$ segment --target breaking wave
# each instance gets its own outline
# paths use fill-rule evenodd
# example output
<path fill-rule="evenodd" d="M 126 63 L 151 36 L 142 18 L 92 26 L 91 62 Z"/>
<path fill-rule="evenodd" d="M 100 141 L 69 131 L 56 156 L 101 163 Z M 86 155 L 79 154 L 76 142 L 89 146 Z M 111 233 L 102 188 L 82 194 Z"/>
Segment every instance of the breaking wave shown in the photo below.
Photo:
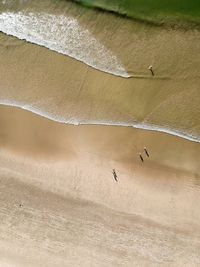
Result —
<path fill-rule="evenodd" d="M 126 71 L 124 67 L 117 57 L 95 38 L 88 30 L 81 26 L 77 19 L 70 16 L 62 15 L 55 15 L 43 13 L 30 13 L 20 12 L 16 13 L 10 12 L 5 12 L 0 14 L 0 31 L 5 33 L 27 41 L 33 43 L 43 46 L 81 61 L 94 68 L 111 74 L 123 77 L 131 77 Z"/>

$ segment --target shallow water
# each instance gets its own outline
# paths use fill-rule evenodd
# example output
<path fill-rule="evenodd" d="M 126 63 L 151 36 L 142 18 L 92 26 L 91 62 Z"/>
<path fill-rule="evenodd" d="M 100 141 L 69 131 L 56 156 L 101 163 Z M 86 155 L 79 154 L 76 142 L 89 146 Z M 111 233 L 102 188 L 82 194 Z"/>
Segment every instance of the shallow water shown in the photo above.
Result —
<path fill-rule="evenodd" d="M 95 37 L 83 24 L 82 26 L 78 18 L 80 12 L 76 12 L 76 16 L 70 15 L 74 13 L 69 9 L 71 8 L 75 9 L 76 6 L 72 6 L 71 4 L 66 2 L 65 10 L 62 9 L 63 5 L 56 5 L 51 1 L 45 1 L 53 9 L 49 10 L 42 9 L 44 4 L 36 3 L 32 4 L 30 1 L 28 6 L 27 4 L 28 1 L 25 3 L 19 1 L 16 9 L 13 13 L 13 8 L 11 8 L 12 12 L 4 11 L 0 14 L 0 30 L 6 34 L 15 36 L 21 39 L 44 46 L 50 49 L 72 57 L 100 70 L 124 77 L 128 77 L 130 76 L 126 71 L 120 60 Z M 28 7 L 25 10 L 24 4 Z M 7 6 L 5 2 L 5 11 Z"/>
<path fill-rule="evenodd" d="M 169 135 L 122 127 L 81 126 L 76 127 L 55 122 L 59 121 L 69 124 L 99 124 L 131 126 L 167 132 L 200 142 L 200 96 L 199 89 L 200 73 L 200 33 L 196 30 L 167 29 L 138 23 L 110 14 L 89 10 L 65 1 L 13 1 L 0 1 L 0 29 L 6 33 L 14 35 L 22 40 L 0 33 L 0 104 L 20 107 L 51 119 L 51 121 L 23 110 L 2 106 L 0 114 L 0 181 L 0 261 L 3 266 L 127 266 L 196 266 L 200 264 L 199 253 L 200 247 L 199 236 L 200 211 L 198 205 L 200 198 L 200 187 L 199 144 Z M 145 162 L 141 163 L 138 155 L 145 146 L 149 148 L 150 158 L 145 157 Z M 114 182 L 111 171 L 115 167 L 120 178 L 118 183 Z M 154 78 L 147 68 L 153 64 Z M 133 78 L 125 78 L 128 74 Z"/>
<path fill-rule="evenodd" d="M 200 79 L 199 71 L 200 67 L 200 34 L 198 30 L 180 30 L 167 29 L 139 23 L 109 14 L 83 8 L 70 2 L 45 0 L 46 1 L 1 1 L 0 29 L 6 33 L 42 45 L 80 60 L 86 64 L 52 52 L 40 47 L 1 34 L 0 39 L 1 68 L 2 77 L 0 83 L 0 103 L 19 106 L 53 119 L 67 123 L 79 124 L 84 123 L 122 125 L 169 132 L 192 140 L 199 141 L 200 131 L 200 95 L 198 86 Z M 148 69 L 148 65 L 152 65 L 156 76 L 152 77 Z M 128 80 L 115 75 L 126 77 L 131 76 Z M 110 76 L 107 72 L 114 74 Z M 104 70 L 103 72 L 94 69 Z"/>

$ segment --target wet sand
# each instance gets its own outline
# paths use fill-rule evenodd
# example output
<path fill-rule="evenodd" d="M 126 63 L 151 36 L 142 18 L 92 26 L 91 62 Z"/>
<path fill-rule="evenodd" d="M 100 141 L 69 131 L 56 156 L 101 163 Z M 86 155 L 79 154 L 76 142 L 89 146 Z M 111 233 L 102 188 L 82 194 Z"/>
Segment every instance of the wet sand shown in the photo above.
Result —
<path fill-rule="evenodd" d="M 142 127 L 152 126 L 156 129 L 168 131 L 199 140 L 200 132 L 200 113 L 199 106 L 200 98 L 199 89 L 200 49 L 199 45 L 200 35 L 198 29 L 171 29 L 145 24 L 115 16 L 106 12 L 99 12 L 95 10 L 85 9 L 80 6 L 64 1 L 55 3 L 50 0 L 43 1 L 28 1 L 24 3 L 12 1 L 6 5 L 2 6 L 2 12 L 11 12 L 13 16 L 18 14 L 19 29 L 23 28 L 24 38 L 32 36 L 34 43 L 34 35 L 38 33 L 41 40 L 54 43 L 59 51 L 60 46 L 66 47 L 65 42 L 73 34 L 69 34 L 67 26 L 58 27 L 63 19 L 74 18 L 80 26 L 80 33 L 86 32 L 113 55 L 133 78 L 127 79 L 96 70 L 81 62 L 39 46 L 2 34 L 0 36 L 0 71 L 1 75 L 0 84 L 0 95 L 1 103 L 5 102 L 30 109 L 55 119 L 71 123 L 121 124 Z M 99 49 L 92 50 L 90 45 L 87 50 L 87 41 L 84 47 L 84 55 L 96 62 L 97 69 L 106 58 L 98 54 Z M 7 25 L 17 31 L 15 24 L 15 19 L 11 22 L 7 16 L 3 19 L 8 21 Z M 83 50 L 76 47 L 72 41 L 71 50 L 78 54 Z M 153 78 L 148 68 L 151 64 L 155 74 Z M 112 70 L 116 64 L 108 64 Z M 42 23 L 42 30 L 40 26 L 43 20 L 47 23 Z M 52 21 L 56 26 L 52 28 Z"/>
<path fill-rule="evenodd" d="M 1 263 L 5 266 L 182 266 L 198 266 L 200 262 L 199 256 L 200 242 L 200 213 L 198 205 L 200 198 L 200 168 L 199 164 L 200 156 L 200 144 L 166 134 L 140 130 L 127 127 L 97 126 L 75 126 L 58 123 L 20 109 L 3 106 L 0 109 L 0 143 L 1 147 L 0 158 L 0 200 L 1 204 L 0 215 L 0 245 Z M 118 183 L 113 179 L 112 171 L 115 167 L 118 177 Z M 146 157 L 143 151 L 145 145 L 151 157 Z M 141 162 L 138 153 L 143 152 L 144 163 Z"/>

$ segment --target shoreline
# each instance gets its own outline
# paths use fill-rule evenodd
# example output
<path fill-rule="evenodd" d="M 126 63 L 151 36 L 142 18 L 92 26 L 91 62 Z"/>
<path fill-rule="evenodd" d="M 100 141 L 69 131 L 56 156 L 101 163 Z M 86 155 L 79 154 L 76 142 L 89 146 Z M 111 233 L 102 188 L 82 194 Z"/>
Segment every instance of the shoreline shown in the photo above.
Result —
<path fill-rule="evenodd" d="M 0 266 L 11 267 L 59 267 L 63 266 L 78 267 L 88 266 L 95 267 L 173 267 L 200 266 L 200 208 L 200 111 L 199 77 L 200 61 L 200 30 L 191 28 L 186 30 L 176 27 L 158 27 L 152 24 L 143 23 L 93 9 L 86 9 L 69 1 L 37 0 L 14 0 L 8 1 L 0 0 L 0 29 L 25 38 L 21 40 L 0 32 L 0 235 Z M 143 4 L 144 12 L 149 12 L 150 1 Z M 152 0 L 158 9 L 166 3 Z M 177 8 L 190 6 L 189 1 L 185 0 Z M 114 74 L 130 74 L 133 78 L 123 78 Z M 172 0 L 166 4 L 176 9 L 176 3 Z M 176 133 L 168 133 L 162 129 L 175 129 Z M 180 137 L 177 132 L 184 133 L 192 138 Z M 140 0 L 134 0 L 134 4 L 140 6 Z M 33 40 L 36 44 L 27 42 L 26 39 Z M 100 4 L 105 0 L 94 0 Z M 122 4 L 127 4 L 129 0 L 125 0 Z M 198 140 L 189 140 L 196 136 Z M 113 1 L 104 1 L 109 4 Z"/>
<path fill-rule="evenodd" d="M 34 108 L 25 107 L 26 105 L 15 104 L 11 103 L 10 102 L 5 100 L 5 101 L 0 100 L 0 106 L 2 105 L 3 106 L 14 107 L 22 109 L 38 115 L 53 121 L 64 124 L 77 126 L 82 125 L 94 125 L 99 126 L 97 125 L 107 126 L 128 127 L 149 131 L 150 131 L 168 134 L 174 136 L 182 138 L 193 142 L 200 143 L 200 136 L 187 135 L 187 133 L 182 133 L 178 131 L 165 128 L 160 128 L 159 126 L 153 125 L 143 124 L 137 123 L 130 125 L 132 124 L 128 124 L 121 122 L 116 123 L 114 122 L 104 122 L 98 121 L 94 122 L 90 121 L 88 122 L 78 121 L 78 119 L 73 119 L 69 121 L 65 121 L 65 119 L 58 118 L 41 111 Z"/>
<path fill-rule="evenodd" d="M 1 51 L 2 61 L 0 65 L 0 70 L 2 74 L 0 94 L 1 103 L 20 106 L 55 120 L 75 124 L 90 123 L 119 125 L 119 123 L 128 126 L 143 128 L 148 128 L 153 127 L 153 130 L 165 131 L 171 133 L 172 129 L 176 129 L 176 135 L 187 135 L 187 139 L 199 139 L 194 141 L 199 142 L 200 131 L 199 126 L 199 112 L 198 105 L 200 96 L 197 86 L 199 80 L 196 67 L 194 72 L 194 66 L 199 63 L 197 55 L 192 60 L 192 64 L 185 66 L 185 60 L 189 57 L 194 56 L 192 53 L 192 48 L 187 49 L 187 57 L 180 59 L 178 55 L 177 62 L 182 62 L 181 66 L 171 65 L 172 70 L 168 80 L 153 79 L 152 77 L 137 79 L 132 78 L 126 79 L 98 71 L 76 60 L 49 50 L 49 49 L 25 42 L 3 34 L 1 36 Z M 164 70 L 161 70 L 157 77 L 163 76 Z M 142 55 L 137 60 L 138 63 L 142 59 Z M 175 35 L 178 40 L 182 40 L 182 35 L 180 38 Z M 50 64 L 44 65 L 45 62 L 50 62 Z M 24 69 L 28 70 L 25 75 Z M 186 44 L 184 39 L 184 48 Z M 11 49 L 14 43 L 14 49 Z M 15 57 L 17 60 L 17 68 Z M 159 66 L 163 67 L 163 63 Z"/>
<path fill-rule="evenodd" d="M 197 204 L 200 200 L 200 165 L 200 144 L 163 133 L 153 132 L 126 127 L 87 125 L 76 126 L 59 123 L 40 116 L 28 111 L 16 107 L 0 106 L 0 207 L 0 263 L 10 266 L 31 267 L 77 266 L 112 267 L 121 266 L 132 267 L 133 263 L 137 266 L 175 266 L 186 266 L 199 263 L 200 212 Z M 112 173 L 114 167 L 118 177 L 118 183 L 114 179 Z M 150 157 L 145 156 L 143 147 L 146 146 Z M 139 152 L 144 158 L 144 163 L 139 159 Z"/>
<path fill-rule="evenodd" d="M 64 193 L 63 189 L 59 184 L 66 183 L 66 189 L 70 189 L 72 194 L 89 197 L 89 200 L 97 197 L 97 203 L 101 198 L 101 194 L 105 194 L 101 190 L 118 190 L 112 176 L 112 169 L 116 168 L 126 181 L 122 188 L 126 191 L 126 183 L 131 184 L 132 175 L 137 185 L 139 181 L 137 176 L 148 184 L 152 181 L 161 179 L 167 188 L 167 177 L 172 175 L 175 182 L 178 176 L 182 176 L 183 186 L 188 177 L 190 177 L 188 182 L 193 184 L 193 179 L 198 180 L 200 169 L 199 165 L 200 153 L 200 148 L 199 144 L 177 137 L 163 133 L 153 132 L 138 129 L 112 126 L 85 125 L 77 126 L 62 124 L 39 116 L 27 111 L 17 108 L 2 106 L 0 108 L 0 118 L 2 126 L 1 142 L 2 146 L 2 150 L 7 149 L 15 150 L 20 155 L 14 160 L 5 162 L 4 167 L 9 166 L 18 172 L 22 171 L 34 183 L 42 182 L 42 186 L 47 186 L 44 182 L 40 181 L 40 173 L 37 180 L 33 181 L 40 166 L 36 167 L 38 162 L 42 163 L 43 159 L 47 169 L 45 176 L 52 172 L 60 181 L 56 187 L 59 192 Z M 66 160 L 70 170 L 65 174 L 68 176 L 72 175 L 76 177 L 76 172 L 80 173 L 80 185 L 77 179 L 70 186 L 70 181 L 65 180 L 62 174 L 62 168 L 66 173 L 65 163 Z M 146 157 L 142 147 L 146 146 L 149 151 L 150 158 Z M 144 163 L 140 162 L 139 153 L 143 153 Z M 115 203 L 116 207 L 123 210 L 126 204 L 121 206 Z M 101 181 L 101 166 L 102 168 L 102 175 L 106 177 L 105 181 Z M 24 156 L 30 154 L 31 158 L 23 161 Z M 85 187 L 83 182 L 86 178 L 89 188 Z M 24 168 L 22 162 L 27 162 L 28 169 Z M 122 192 L 118 192 L 127 203 Z M 92 185 L 93 190 L 89 193 L 88 190 Z M 105 204 L 109 206 L 109 198 Z M 100 185 L 95 188 L 93 188 L 94 184 Z M 106 182 L 110 186 L 106 189 Z M 76 191 L 76 187 L 83 188 Z M 133 187 L 128 194 L 132 194 Z M 44 161 L 50 159 L 49 163 Z M 54 188 L 52 184 L 49 189 Z M 94 165 L 92 168 L 91 159 Z M 17 158 L 19 159 L 19 163 L 17 164 Z"/>

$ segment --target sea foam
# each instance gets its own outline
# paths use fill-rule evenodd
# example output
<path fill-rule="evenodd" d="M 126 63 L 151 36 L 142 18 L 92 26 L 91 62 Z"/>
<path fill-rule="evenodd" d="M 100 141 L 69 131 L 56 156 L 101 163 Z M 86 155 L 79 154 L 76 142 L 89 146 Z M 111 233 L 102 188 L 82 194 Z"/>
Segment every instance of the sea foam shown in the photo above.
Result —
<path fill-rule="evenodd" d="M 99 125 L 112 126 L 131 127 L 145 130 L 161 132 L 169 134 L 176 136 L 195 142 L 200 143 L 200 137 L 189 133 L 187 132 L 181 132 L 180 130 L 176 129 L 171 129 L 170 127 L 164 126 L 158 126 L 153 124 L 147 123 L 142 123 L 138 122 L 128 123 L 122 121 L 102 120 L 94 121 L 96 120 L 82 120 L 77 118 L 71 117 L 66 118 L 66 117 L 54 114 L 52 114 L 46 111 L 29 104 L 24 103 L 20 102 L 7 100 L 2 100 L 1 98 L 0 103 L 0 105 L 11 106 L 20 108 L 41 116 L 54 121 L 61 123 L 69 124 L 78 126 L 79 125 Z"/>
<path fill-rule="evenodd" d="M 4 12 L 0 14 L 0 31 L 5 33 L 27 41 L 33 43 L 43 46 L 76 59 L 96 69 L 112 74 L 123 77 L 131 77 L 126 71 L 124 67 L 117 57 L 98 40 L 91 34 L 89 30 L 82 26 L 77 19 L 66 15 L 55 15 L 43 13 L 20 12 L 16 13 L 10 12 Z"/>

